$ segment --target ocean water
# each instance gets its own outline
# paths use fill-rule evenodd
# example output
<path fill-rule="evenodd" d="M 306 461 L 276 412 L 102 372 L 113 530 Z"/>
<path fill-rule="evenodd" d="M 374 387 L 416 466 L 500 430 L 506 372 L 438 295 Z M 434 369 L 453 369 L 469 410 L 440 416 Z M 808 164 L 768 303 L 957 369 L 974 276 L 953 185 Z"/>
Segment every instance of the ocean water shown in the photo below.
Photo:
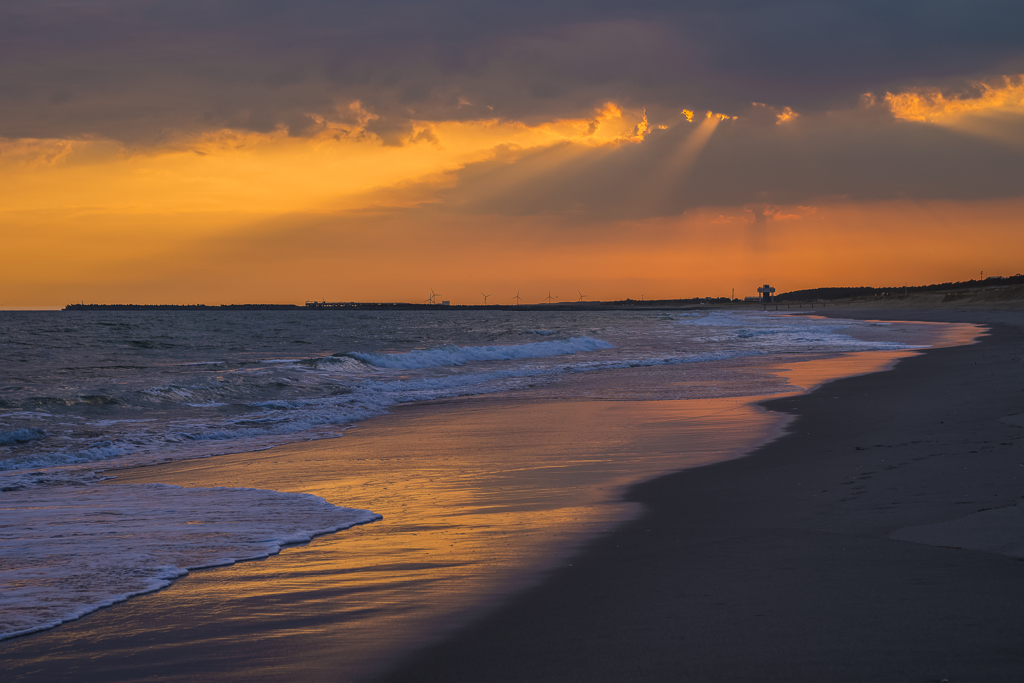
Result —
<path fill-rule="evenodd" d="M 371 511 L 338 507 L 312 495 L 239 488 L 186 489 L 159 485 L 99 485 L 111 469 L 262 449 L 285 443 L 340 436 L 347 427 L 404 403 L 486 394 L 531 393 L 566 400 L 589 394 L 580 378 L 606 376 L 623 369 L 688 366 L 702 381 L 668 385 L 629 372 L 629 382 L 603 382 L 600 398 L 642 400 L 764 394 L 793 389 L 785 381 L 748 371 L 757 359 L 911 348 L 882 324 L 753 312 L 601 312 L 457 311 L 393 312 L 325 311 L 142 311 L 134 312 L 0 312 L 0 548 L 0 639 L 45 629 L 134 595 L 159 589 L 192 568 L 222 565 L 276 553 L 282 546 L 381 518 Z"/>

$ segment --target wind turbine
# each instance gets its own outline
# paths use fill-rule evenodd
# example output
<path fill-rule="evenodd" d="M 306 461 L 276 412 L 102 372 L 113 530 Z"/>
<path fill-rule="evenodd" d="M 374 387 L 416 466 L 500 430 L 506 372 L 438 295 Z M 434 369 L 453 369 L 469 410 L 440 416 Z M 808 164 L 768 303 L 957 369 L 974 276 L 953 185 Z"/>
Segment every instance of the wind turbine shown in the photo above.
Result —
<path fill-rule="evenodd" d="M 549 293 L 546 299 L 550 305 L 553 299 L 557 299 L 557 297 L 553 297 L 550 292 L 550 290 L 549 289 Z"/>
<path fill-rule="evenodd" d="M 580 290 L 578 290 L 579 296 L 579 297 L 578 301 L 581 302 L 583 301 L 584 296 Z"/>
<path fill-rule="evenodd" d="M 484 298 L 484 304 L 486 307 L 488 297 L 492 295 L 488 294 L 484 294 L 482 291 L 481 293 Z"/>
<path fill-rule="evenodd" d="M 513 297 L 511 298 L 516 301 L 516 305 L 518 306 L 520 302 L 521 298 L 519 294 L 519 290 L 517 290 L 517 294 Z"/>
<path fill-rule="evenodd" d="M 427 302 L 433 305 L 435 304 L 435 300 L 436 294 L 432 288 L 430 290 L 430 295 L 428 298 Z"/>

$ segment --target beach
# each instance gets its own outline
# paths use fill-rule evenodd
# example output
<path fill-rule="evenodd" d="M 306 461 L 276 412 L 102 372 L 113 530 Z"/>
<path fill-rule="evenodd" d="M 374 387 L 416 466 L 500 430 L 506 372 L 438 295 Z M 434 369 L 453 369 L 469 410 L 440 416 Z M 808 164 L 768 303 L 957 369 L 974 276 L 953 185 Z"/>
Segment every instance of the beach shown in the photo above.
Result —
<path fill-rule="evenodd" d="M 838 316 L 988 323 L 994 330 L 977 344 L 913 352 L 872 351 L 788 364 L 782 371 L 794 385 L 812 387 L 831 376 L 856 375 L 753 406 L 748 397 L 654 401 L 467 399 L 405 406 L 334 439 L 118 472 L 118 483 L 155 481 L 186 486 L 241 486 L 322 495 L 333 503 L 381 512 L 385 520 L 323 537 L 266 560 L 195 573 L 166 589 L 33 636 L 0 643 L 0 657 L 10 680 L 696 680 L 1010 680 L 1020 669 L 1014 648 L 1021 567 L 1003 537 L 1022 538 L 1012 507 L 1019 498 L 1024 449 L 1012 415 L 1021 408 L 1019 313 L 841 311 Z M 362 464 L 354 473 L 325 475 L 333 448 Z M 998 531 L 980 547 L 967 548 L 962 521 Z M 409 461 L 437 462 L 436 471 L 409 470 Z M 970 517 L 989 507 L 999 519 Z"/>
<path fill-rule="evenodd" d="M 646 507 L 644 515 L 594 543 L 541 585 L 443 644 L 404 662 L 386 681 L 671 681 L 1018 681 L 1024 673 L 1019 634 L 1024 631 L 1024 517 L 1018 504 L 1024 492 L 1024 354 L 1024 317 L 1017 312 L 843 311 L 849 317 L 972 321 L 991 324 L 991 333 L 974 345 L 937 349 L 902 361 L 891 371 L 840 380 L 807 395 L 767 401 L 766 408 L 795 416 L 785 435 L 743 458 L 673 474 L 633 488 L 627 498 Z"/>
<path fill-rule="evenodd" d="M 1024 39 L 1024 2 L 869 3 L 697 2 L 420 2 L 46 0 L 0 2 L 0 187 L 4 265 L 0 272 L 0 683 L 897 683 L 1024 682 Z"/>

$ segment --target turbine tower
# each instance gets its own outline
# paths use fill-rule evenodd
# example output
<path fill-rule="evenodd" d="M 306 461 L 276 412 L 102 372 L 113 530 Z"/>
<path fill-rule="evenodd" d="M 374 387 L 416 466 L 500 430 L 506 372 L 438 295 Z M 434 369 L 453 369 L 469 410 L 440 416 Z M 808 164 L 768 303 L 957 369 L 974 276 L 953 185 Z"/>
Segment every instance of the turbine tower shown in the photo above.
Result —
<path fill-rule="evenodd" d="M 427 302 L 430 304 L 434 305 L 436 304 L 435 300 L 436 294 L 432 288 L 430 290 L 430 295 L 428 298 Z"/>
<path fill-rule="evenodd" d="M 550 305 L 551 301 L 552 303 L 552 300 L 558 298 L 552 296 L 549 289 L 548 297 L 547 295 L 546 299 Z"/>
<path fill-rule="evenodd" d="M 578 302 L 582 302 L 584 298 L 584 296 L 580 290 L 578 290 L 579 296 Z"/>
<path fill-rule="evenodd" d="M 516 302 L 517 307 L 520 303 L 521 298 L 519 294 L 519 290 L 517 290 L 517 294 L 511 298 L 516 301 Z"/>
<path fill-rule="evenodd" d="M 484 298 L 484 304 L 486 307 L 488 297 L 492 295 L 488 294 L 484 294 L 482 291 L 481 293 Z"/>

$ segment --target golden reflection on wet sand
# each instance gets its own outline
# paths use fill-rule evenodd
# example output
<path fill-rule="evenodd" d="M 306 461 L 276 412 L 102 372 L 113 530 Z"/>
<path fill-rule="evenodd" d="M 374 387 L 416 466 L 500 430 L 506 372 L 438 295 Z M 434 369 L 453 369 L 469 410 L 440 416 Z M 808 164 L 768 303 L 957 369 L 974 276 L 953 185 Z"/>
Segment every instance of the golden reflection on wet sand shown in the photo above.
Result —
<path fill-rule="evenodd" d="M 311 544 L 290 548 L 268 561 L 241 564 L 229 569 L 198 572 L 163 593 L 180 607 L 223 621 L 228 631 L 247 632 L 253 619 L 262 624 L 260 662 L 238 662 L 225 674 L 242 680 L 281 657 L 283 667 L 303 666 L 305 675 L 329 680 L 341 670 L 350 675 L 376 669 L 396 652 L 437 636 L 513 590 L 529 583 L 592 535 L 634 515 L 636 506 L 615 500 L 621 486 L 662 473 L 732 457 L 764 441 L 781 419 L 738 398 L 697 401 L 567 401 L 539 403 L 486 399 L 406 407 L 350 430 L 344 438 L 297 444 L 264 451 L 120 472 L 116 483 L 156 481 L 187 486 L 238 486 L 313 493 L 339 505 L 370 509 L 383 515 L 383 521 L 316 539 Z M 289 661 L 288 652 L 303 651 L 303 662 Z"/>

